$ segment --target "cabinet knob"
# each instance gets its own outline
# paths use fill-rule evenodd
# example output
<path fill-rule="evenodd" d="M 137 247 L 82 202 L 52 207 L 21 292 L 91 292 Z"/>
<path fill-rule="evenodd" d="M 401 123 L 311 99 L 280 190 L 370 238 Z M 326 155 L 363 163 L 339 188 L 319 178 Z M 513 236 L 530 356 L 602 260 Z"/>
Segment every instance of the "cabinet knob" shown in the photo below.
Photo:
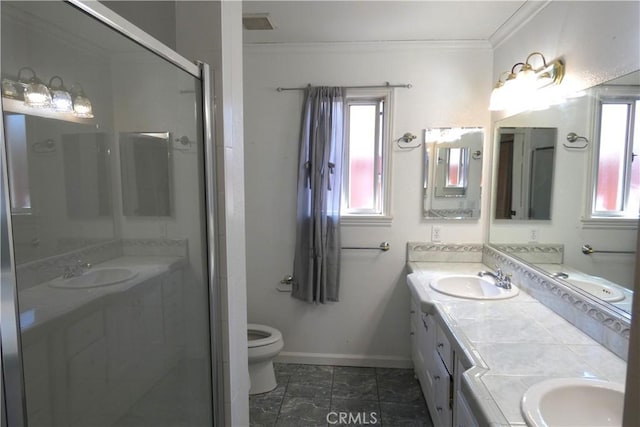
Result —
<path fill-rule="evenodd" d="M 439 381 L 441 377 L 439 375 L 435 375 L 437 376 L 434 376 L 434 380 Z"/>
<path fill-rule="evenodd" d="M 415 314 L 415 310 L 410 310 L 410 314 Z"/>
<path fill-rule="evenodd" d="M 443 348 L 444 346 L 444 344 L 442 343 L 438 343 L 437 346 L 439 348 Z"/>
<path fill-rule="evenodd" d="M 437 407 L 436 408 L 438 412 L 442 412 L 443 408 L 439 406 Z"/>
<path fill-rule="evenodd" d="M 410 332 L 410 336 L 412 336 L 416 334 L 414 332 Z"/>

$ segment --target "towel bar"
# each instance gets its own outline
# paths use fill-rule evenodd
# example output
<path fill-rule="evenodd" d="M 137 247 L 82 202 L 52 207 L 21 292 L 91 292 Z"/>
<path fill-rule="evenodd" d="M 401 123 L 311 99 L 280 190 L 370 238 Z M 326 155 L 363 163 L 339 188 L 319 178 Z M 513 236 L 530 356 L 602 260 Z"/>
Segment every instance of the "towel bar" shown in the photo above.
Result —
<path fill-rule="evenodd" d="M 597 250 L 593 249 L 593 247 L 588 244 L 584 244 L 581 249 L 583 254 L 588 255 L 595 253 L 601 253 L 620 254 L 633 254 L 637 253 L 634 251 L 617 251 Z"/>
<path fill-rule="evenodd" d="M 385 242 L 387 241 L 381 243 L 378 247 L 372 247 L 352 246 L 347 246 L 340 248 L 342 249 L 346 249 L 367 250 L 380 250 L 385 252 L 390 250 L 390 246 L 389 242 Z"/>

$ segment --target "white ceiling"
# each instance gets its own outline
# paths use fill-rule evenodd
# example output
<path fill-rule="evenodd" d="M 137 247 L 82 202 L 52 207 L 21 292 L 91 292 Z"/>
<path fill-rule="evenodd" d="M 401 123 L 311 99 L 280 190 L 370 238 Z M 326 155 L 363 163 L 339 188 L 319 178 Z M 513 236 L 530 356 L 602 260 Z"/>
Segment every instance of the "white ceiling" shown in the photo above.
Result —
<path fill-rule="evenodd" d="M 483 0 L 467 1 L 398 0 L 392 1 L 361 0 L 341 1 L 303 0 L 295 1 L 243 1 L 243 14 L 253 14 L 268 13 L 275 30 L 243 31 L 244 43 L 303 43 L 393 41 L 448 41 L 475 40 L 495 42 L 496 37 L 507 28 L 518 24 L 540 9 L 547 1 L 517 0 L 487 1 Z"/>

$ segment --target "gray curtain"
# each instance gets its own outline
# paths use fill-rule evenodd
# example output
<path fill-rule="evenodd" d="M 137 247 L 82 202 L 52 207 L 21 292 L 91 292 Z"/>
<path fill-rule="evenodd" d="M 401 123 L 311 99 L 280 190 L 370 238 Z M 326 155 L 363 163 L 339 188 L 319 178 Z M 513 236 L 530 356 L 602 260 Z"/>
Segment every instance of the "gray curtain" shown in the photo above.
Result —
<path fill-rule="evenodd" d="M 343 89 L 336 87 L 309 87 L 305 91 L 299 152 L 297 203 L 297 225 L 296 246 L 294 264 L 292 296 L 310 303 L 323 303 L 331 301 L 338 301 L 340 265 L 340 236 L 339 231 L 342 165 L 343 161 L 343 112 L 344 108 Z"/>

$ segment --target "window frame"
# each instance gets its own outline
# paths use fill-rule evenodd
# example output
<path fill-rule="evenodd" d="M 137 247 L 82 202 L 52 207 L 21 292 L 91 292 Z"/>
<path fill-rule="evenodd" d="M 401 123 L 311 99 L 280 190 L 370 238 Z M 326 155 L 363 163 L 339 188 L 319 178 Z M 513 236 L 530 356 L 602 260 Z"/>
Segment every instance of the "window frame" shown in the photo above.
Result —
<path fill-rule="evenodd" d="M 603 86 L 596 91 L 592 105 L 593 131 L 590 172 L 589 182 L 591 187 L 587 189 L 588 199 L 585 207 L 586 211 L 582 221 L 584 228 L 599 228 L 636 229 L 638 224 L 638 215 L 630 216 L 627 210 L 627 206 L 630 190 L 631 168 L 633 145 L 635 132 L 640 132 L 640 129 L 634 129 L 634 124 L 640 111 L 636 106 L 636 101 L 640 101 L 640 91 L 637 87 L 627 86 Z M 623 210 L 613 212 L 596 210 L 596 199 L 598 179 L 598 171 L 600 151 L 600 135 L 603 104 L 623 104 L 628 105 L 625 151 L 625 158 L 623 184 Z"/>
<path fill-rule="evenodd" d="M 345 90 L 344 127 L 343 140 L 344 146 L 342 188 L 340 216 L 342 225 L 388 225 L 392 222 L 391 207 L 391 146 L 393 98 L 393 91 L 389 88 L 362 89 L 357 88 Z M 347 210 L 346 205 L 349 194 L 349 106 L 354 105 L 366 105 L 380 102 L 384 105 L 382 109 L 382 120 L 376 122 L 376 152 L 380 152 L 381 162 L 374 162 L 374 175 L 380 177 L 380 188 L 378 192 L 376 182 L 374 182 L 374 204 L 379 207 L 379 211 L 371 209 L 361 209 Z M 375 111 L 380 111 L 378 106 Z"/>

